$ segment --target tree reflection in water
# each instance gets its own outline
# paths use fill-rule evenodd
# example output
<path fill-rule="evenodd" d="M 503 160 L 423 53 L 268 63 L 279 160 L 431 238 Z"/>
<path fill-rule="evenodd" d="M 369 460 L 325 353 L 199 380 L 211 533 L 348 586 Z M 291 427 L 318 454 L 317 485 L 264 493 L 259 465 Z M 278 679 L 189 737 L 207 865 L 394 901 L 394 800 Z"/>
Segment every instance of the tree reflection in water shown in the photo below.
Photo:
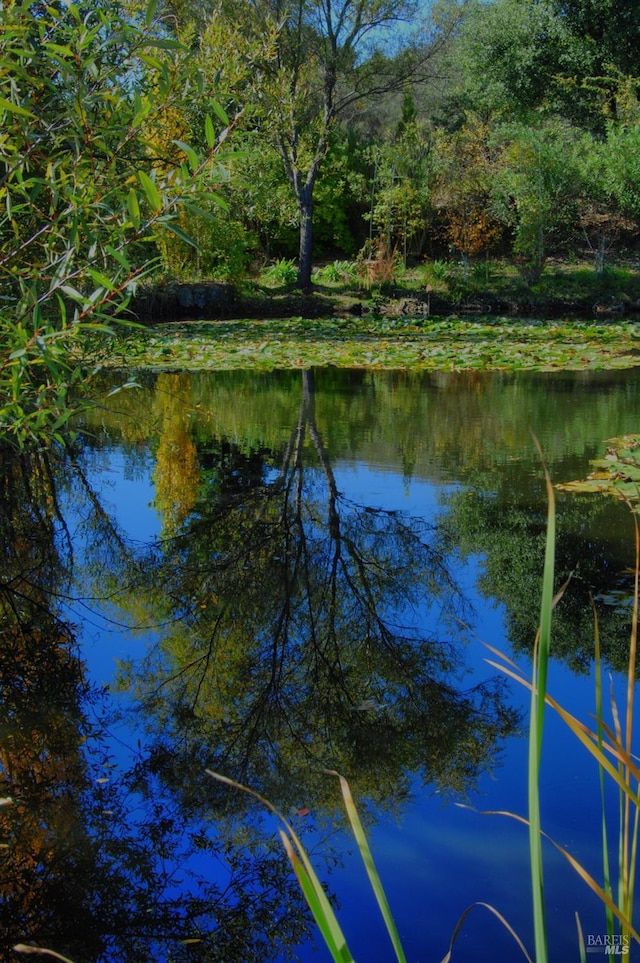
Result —
<path fill-rule="evenodd" d="M 585 674 L 591 669 L 594 647 L 594 600 L 598 610 L 598 632 L 603 660 L 616 672 L 626 673 L 631 626 L 634 571 L 634 550 L 632 526 L 629 509 L 612 498 L 558 495 L 558 519 L 555 547 L 557 584 L 567 583 L 561 602 L 554 611 L 553 638 L 553 658 L 565 661 L 574 672 Z M 483 561 L 477 584 L 478 592 L 503 605 L 509 642 L 516 653 L 531 654 L 538 626 L 542 567 L 547 521 L 542 486 L 537 499 L 517 487 L 522 468 L 517 462 L 490 477 L 476 477 L 464 491 L 454 491 L 445 498 L 447 510 L 440 526 L 463 557 L 473 555 L 482 545 Z M 594 532 L 606 534 L 594 538 Z"/>
<path fill-rule="evenodd" d="M 31 459 L 6 459 L 3 465 L 0 515 L 5 563 L 0 584 L 1 623 L 0 676 L 2 683 L 2 741 L 0 751 L 3 806 L 0 810 L 1 857 L 4 865 L 0 882 L 0 938 L 6 951 L 15 939 L 39 939 L 46 934 L 61 938 L 68 921 L 69 933 L 86 931 L 92 915 L 91 895 L 82 886 L 83 871 L 93 860 L 93 846 L 83 817 L 81 797 L 89 788 L 87 770 L 81 747 L 87 728 L 81 705 L 88 691 L 80 662 L 74 652 L 72 630 L 50 610 L 50 599 L 61 592 L 70 558 L 69 540 L 56 538 L 57 529 L 66 534 L 54 495 L 48 459 L 36 455 Z M 95 954 L 102 946 L 98 934 L 85 948 Z M 62 540 L 66 553 L 59 549 Z"/>
<path fill-rule="evenodd" d="M 2 719 L 1 796 L 9 802 L 1 807 L 0 945 L 5 956 L 16 942 L 35 942 L 79 960 L 193 959 L 249 963 L 272 959 L 305 938 L 310 925 L 278 840 L 247 799 L 207 778 L 208 767 L 250 783 L 286 811 L 311 812 L 304 827 L 317 830 L 310 839 L 329 863 L 339 857 L 330 837 L 341 813 L 337 792 L 324 767 L 346 774 L 371 818 L 402 806 L 417 778 L 432 788 L 463 794 L 494 761 L 503 740 L 517 725 L 497 682 L 461 688 L 464 655 L 459 618 L 466 606 L 433 523 L 349 499 L 339 490 L 331 450 L 316 420 L 313 373 L 304 371 L 297 420 L 279 450 L 190 434 L 179 386 L 162 410 L 167 425 L 153 477 L 165 512 L 164 538 L 149 547 L 130 543 L 91 484 L 91 445 L 58 464 L 51 455 L 3 456 L 0 525 L 6 563 L 0 581 Z M 125 769 L 108 737 L 113 708 L 108 694 L 89 685 L 71 620 L 82 620 L 88 604 L 150 632 L 146 658 L 122 667 L 120 686 L 127 693 L 129 742 L 142 741 Z"/>
<path fill-rule="evenodd" d="M 164 542 L 162 557 L 152 556 L 145 567 L 155 588 L 158 621 L 174 625 L 141 666 L 129 668 L 125 684 L 136 689 L 152 746 L 147 768 L 190 807 L 203 812 L 223 802 L 225 791 L 199 776 L 206 766 L 248 783 L 279 805 L 310 808 L 319 820 L 337 818 L 335 785 L 322 773 L 326 767 L 344 772 L 359 796 L 368 799 L 377 810 L 396 807 L 408 794 L 415 776 L 441 790 L 465 792 L 482 770 L 492 766 L 502 739 L 515 728 L 514 714 L 505 707 L 499 682 L 484 683 L 467 692 L 457 688 L 456 675 L 463 662 L 456 620 L 465 604 L 431 524 L 398 512 L 351 501 L 341 494 L 316 420 L 313 372 L 304 372 L 298 418 L 279 456 L 269 451 L 246 451 L 218 439 L 199 453 L 206 470 L 196 507 L 177 536 Z"/>
<path fill-rule="evenodd" d="M 229 868 L 230 892 L 211 885 L 212 873 L 191 861 L 201 878 L 171 891 L 194 924 L 167 924 L 182 934 L 197 932 L 199 959 L 274 959 L 271 936 L 296 937 L 283 920 L 304 930 L 304 918 L 292 892 L 271 899 L 279 884 L 272 836 L 260 837 L 260 818 L 247 799 L 212 783 L 203 773 L 209 767 L 250 782 L 296 819 L 311 844 L 331 860 L 338 852 L 321 835 L 337 823 L 339 804 L 334 781 L 322 775 L 325 765 L 345 772 L 372 822 L 384 808 L 400 808 L 414 784 L 463 792 L 494 756 L 515 723 L 494 687 L 463 690 L 459 616 L 465 607 L 442 545 L 479 564 L 478 592 L 502 604 L 512 646 L 528 654 L 536 631 L 545 529 L 544 494 L 537 457 L 530 454 L 530 424 L 538 428 L 554 479 L 575 478 L 613 425 L 627 426 L 635 417 L 640 383 L 590 375 L 555 377 L 384 374 L 322 371 L 316 395 L 312 373 L 279 373 L 261 378 L 244 372 L 149 377 L 143 390 L 118 394 L 117 407 L 133 415 L 126 424 L 101 411 L 81 458 L 100 460 L 99 445 L 114 438 L 131 455 L 155 445 L 153 479 L 165 538 L 146 550 L 133 552 L 112 527 L 78 471 L 74 484 L 93 507 L 86 524 L 90 551 L 82 562 L 86 595 L 110 597 L 132 622 L 153 630 L 144 662 L 123 667 L 122 688 L 137 707 L 134 723 L 147 731 L 135 767 L 119 780 L 139 808 L 138 822 L 125 798 L 121 853 L 140 842 L 152 866 L 154 857 L 214 849 Z M 625 603 L 625 530 L 602 502 L 572 502 L 559 513 L 557 572 L 575 574 L 554 623 L 554 655 L 581 669 L 589 666 L 592 631 L 589 594 Z M 362 463 L 402 464 L 407 480 L 454 479 L 436 526 L 343 494 L 339 458 Z M 615 668 L 628 641 L 623 604 L 608 604 L 600 622 L 605 657 Z M 180 912 L 154 882 L 158 896 L 157 933 Z M 105 868 L 105 879 L 116 871 L 119 855 Z M 597 520 L 605 524 L 594 539 L 590 529 Z"/>
<path fill-rule="evenodd" d="M 138 771 L 116 773 L 101 741 L 104 694 L 88 685 L 71 626 L 63 617 L 61 604 L 71 585 L 74 548 L 59 505 L 60 488 L 68 488 L 80 500 L 96 551 L 95 559 L 86 559 L 87 570 L 101 570 L 107 553 L 121 572 L 139 572 L 138 563 L 77 466 L 56 465 L 57 485 L 51 459 L 45 455 L 18 457 L 6 454 L 2 459 L 2 491 L 0 521 L 5 563 L 0 581 L 0 678 L 1 682 L 0 811 L 0 954 L 8 960 L 16 943 L 30 943 L 51 948 L 76 960 L 108 960 L 191 959 L 196 946 L 199 959 L 219 961 L 265 961 L 275 936 L 285 944 L 301 939 L 308 925 L 296 889 L 288 884 L 288 874 L 279 846 L 267 846 L 254 827 L 246 826 L 239 841 L 232 823 L 218 822 L 214 837 L 200 821 L 189 819 L 167 795 L 146 798 L 134 790 Z"/>

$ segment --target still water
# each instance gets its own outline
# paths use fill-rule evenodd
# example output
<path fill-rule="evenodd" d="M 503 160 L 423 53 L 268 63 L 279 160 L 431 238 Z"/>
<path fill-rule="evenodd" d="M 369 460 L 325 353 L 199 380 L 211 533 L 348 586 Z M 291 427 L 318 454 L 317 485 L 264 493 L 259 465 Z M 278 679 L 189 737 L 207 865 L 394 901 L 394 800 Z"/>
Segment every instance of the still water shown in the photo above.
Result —
<path fill-rule="evenodd" d="M 526 827 L 496 810 L 526 815 L 526 692 L 488 663 L 490 643 L 528 670 L 537 625 L 546 515 L 544 475 L 532 438 L 535 432 L 554 483 L 584 477 L 611 437 L 639 430 L 639 372 L 543 375 L 439 375 L 319 370 L 312 372 L 129 375 L 104 384 L 100 403 L 83 417 L 73 459 L 33 456 L 3 461 L 0 535 L 3 539 L 1 684 L 2 695 L 0 940 L 4 959 L 15 959 L 14 944 L 31 942 L 80 961 L 326 961 L 282 851 L 275 819 L 253 797 L 212 780 L 209 769 L 240 781 L 268 798 L 299 832 L 338 909 L 351 950 L 359 963 L 385 963 L 394 957 L 345 822 L 337 780 L 327 769 L 345 774 L 356 798 L 410 963 L 442 960 L 459 917 L 474 902 L 499 910 L 533 952 Z M 555 615 L 550 692 L 587 723 L 594 704 L 592 596 L 596 601 L 603 656 L 621 704 L 629 637 L 633 526 L 628 509 L 606 497 L 558 494 L 557 583 L 573 576 Z M 542 820 L 545 831 L 601 881 L 600 792 L 596 767 L 558 718 L 548 713 L 543 750 Z M 606 932 L 603 908 L 562 856 L 544 845 L 550 959 L 578 959 L 575 913 L 586 937 Z M 508 932 L 486 906 L 471 911 L 455 944 L 454 961 L 524 960 Z"/>

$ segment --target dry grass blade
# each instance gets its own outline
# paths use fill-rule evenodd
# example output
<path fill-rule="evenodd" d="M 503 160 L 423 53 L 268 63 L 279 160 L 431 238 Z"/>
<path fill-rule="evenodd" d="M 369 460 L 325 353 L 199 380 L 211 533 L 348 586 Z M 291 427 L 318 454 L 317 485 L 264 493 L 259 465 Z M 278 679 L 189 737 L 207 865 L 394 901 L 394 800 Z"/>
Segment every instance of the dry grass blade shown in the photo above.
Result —
<path fill-rule="evenodd" d="M 52 950 L 31 946 L 27 944 L 18 944 L 13 947 L 13 951 L 24 954 L 36 954 L 49 956 L 60 961 L 63 963 L 74 963 L 70 959 Z"/>
<path fill-rule="evenodd" d="M 448 951 L 440 963 L 450 963 L 451 958 L 454 945 L 465 921 L 467 917 L 474 908 L 485 908 L 497 918 L 512 936 L 528 963 L 534 963 L 520 938 L 508 922 L 499 911 L 489 904 L 478 901 L 467 907 L 458 919 L 451 938 Z"/>
<path fill-rule="evenodd" d="M 640 802 L 638 795 L 627 786 L 615 767 L 603 753 L 599 752 L 596 734 L 566 710 L 551 696 L 547 693 L 545 697 L 545 702 L 556 711 L 576 736 L 605 768 L 609 774 L 625 792 L 629 792 L 633 801 Z M 640 769 L 633 760 L 619 744 L 611 745 L 604 743 L 603 749 L 624 765 L 629 767 L 636 777 L 640 779 Z M 486 660 L 488 664 L 504 673 L 527 688 L 531 690 L 531 682 L 503 665 L 492 660 Z"/>
<path fill-rule="evenodd" d="M 549 697 L 548 702 L 560 716 L 574 734 L 605 769 L 628 797 L 636 804 L 638 803 L 638 795 L 610 761 L 605 752 L 613 756 L 621 764 L 634 773 L 638 773 L 638 768 L 622 746 L 604 743 L 604 751 L 600 751 L 597 742 L 597 736 L 587 727 L 559 705 L 553 698 Z"/>
<path fill-rule="evenodd" d="M 488 663 L 498 667 L 502 670 L 502 664 L 509 666 L 514 673 L 514 678 L 517 677 L 529 684 L 520 666 L 498 649 L 487 642 L 483 642 L 484 647 L 486 648 L 503 661 L 499 664 L 487 660 Z"/>
<path fill-rule="evenodd" d="M 540 835 L 549 841 L 568 862 L 588 886 L 618 919 L 625 929 L 636 941 L 640 944 L 640 935 L 636 932 L 628 918 L 615 904 L 611 898 L 597 882 L 572 855 L 545 832 L 541 831 Z M 478 811 L 480 815 L 505 816 L 530 827 L 530 822 L 525 817 L 509 811 L 495 810 Z M 461 808 L 473 808 L 462 805 Z"/>

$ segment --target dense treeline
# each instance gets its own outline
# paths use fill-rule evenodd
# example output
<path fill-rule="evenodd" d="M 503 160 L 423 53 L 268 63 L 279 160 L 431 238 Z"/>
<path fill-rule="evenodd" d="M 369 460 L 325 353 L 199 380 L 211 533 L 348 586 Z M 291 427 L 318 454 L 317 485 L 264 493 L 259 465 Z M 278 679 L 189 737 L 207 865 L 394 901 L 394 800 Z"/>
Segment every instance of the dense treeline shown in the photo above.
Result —
<path fill-rule="evenodd" d="M 300 256 L 299 285 L 309 285 L 310 197 L 312 193 L 315 257 L 342 256 L 392 257 L 453 256 L 465 261 L 489 250 L 514 257 L 528 282 L 538 278 L 549 255 L 570 255 L 590 250 L 600 271 L 613 243 L 634 244 L 640 212 L 640 112 L 634 52 L 640 39 L 640 9 L 631 1 L 613 4 L 607 0 L 546 0 L 533 4 L 504 0 L 441 5 L 428 25 L 418 20 L 419 4 L 344 1 L 336 5 L 300 0 L 291 3 L 243 2 L 213 4 L 206 17 L 183 6 L 175 30 L 194 45 L 212 94 L 237 118 L 232 141 L 240 155 L 230 164 L 229 213 L 206 226 L 202 221 L 185 225 L 202 241 L 199 253 L 173 243 L 164 250 L 166 270 L 186 276 L 238 277 L 260 256 Z M 400 17 L 414 18 L 400 30 L 395 20 Z M 371 47 L 369 38 L 377 33 L 378 45 Z"/>
<path fill-rule="evenodd" d="M 468 260 L 495 251 L 514 260 L 528 284 L 538 279 L 550 254 L 572 255 L 590 248 L 601 271 L 612 243 L 636 244 L 640 214 L 640 85 L 634 59 L 640 37 L 640 10 L 634 0 L 543 0 L 527 5 L 517 0 L 443 0 L 433 6 L 410 0 L 167 0 L 78 3 L 13 1 L 0 10 L 0 334 L 2 341 L 0 430 L 22 444 L 28 437 L 60 437 L 68 412 L 68 391 L 79 378 L 71 360 L 78 335 L 123 313 L 141 277 L 237 280 L 272 256 L 296 259 L 298 287 L 311 289 L 314 258 L 359 257 L 379 268 L 378 280 L 399 260 L 418 262 L 425 256 Z"/>

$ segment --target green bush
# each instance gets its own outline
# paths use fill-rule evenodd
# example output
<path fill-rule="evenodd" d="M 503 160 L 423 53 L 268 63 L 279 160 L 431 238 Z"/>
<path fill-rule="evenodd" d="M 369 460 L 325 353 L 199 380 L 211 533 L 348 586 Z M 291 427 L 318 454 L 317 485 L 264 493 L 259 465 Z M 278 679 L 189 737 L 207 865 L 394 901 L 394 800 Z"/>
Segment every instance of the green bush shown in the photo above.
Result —
<path fill-rule="evenodd" d="M 256 240 L 239 221 L 231 219 L 223 212 L 217 210 L 205 217 L 195 213 L 182 220 L 185 232 L 197 243 L 197 248 L 172 235 L 168 235 L 161 239 L 159 244 L 163 268 L 172 279 L 184 281 L 211 280 L 231 282 L 238 281 L 246 275 L 255 252 Z"/>

